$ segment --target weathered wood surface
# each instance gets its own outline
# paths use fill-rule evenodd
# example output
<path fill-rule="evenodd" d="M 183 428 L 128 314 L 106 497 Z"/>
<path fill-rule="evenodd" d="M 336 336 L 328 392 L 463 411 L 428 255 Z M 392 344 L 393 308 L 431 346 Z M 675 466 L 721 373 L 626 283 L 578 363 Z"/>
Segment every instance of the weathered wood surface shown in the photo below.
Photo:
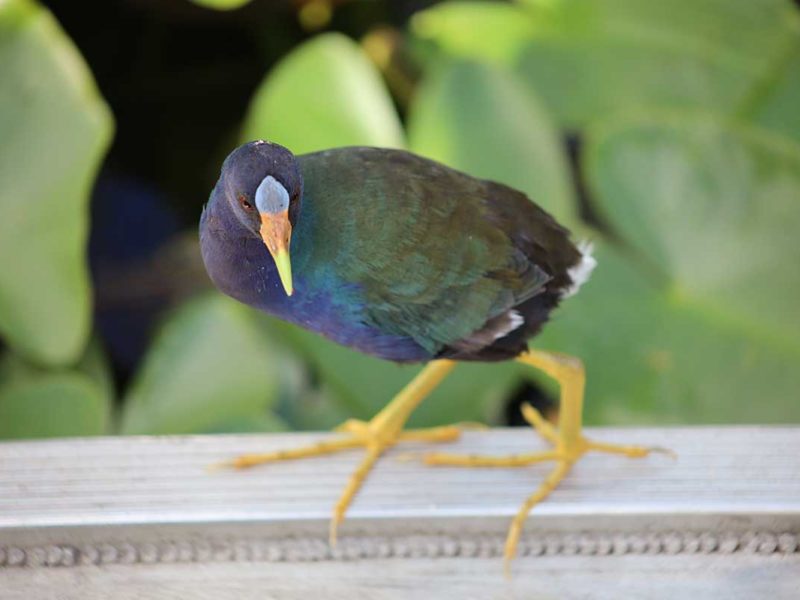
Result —
<path fill-rule="evenodd" d="M 204 599 L 409 598 L 621 598 L 800 598 L 800 427 L 751 428 L 595 429 L 590 432 L 595 439 L 671 447 L 678 454 L 677 461 L 661 454 L 637 461 L 597 454 L 583 459 L 560 488 L 530 516 L 512 580 L 504 580 L 500 555 L 508 520 L 549 467 L 472 470 L 424 467 L 413 457 L 432 447 L 412 444 L 393 449 L 380 463 L 352 507 L 338 547 L 331 551 L 326 542 L 329 511 L 360 455 L 357 450 L 322 458 L 277 464 L 242 472 L 207 473 L 206 465 L 240 453 L 292 446 L 322 437 L 315 434 L 93 439 L 0 444 L 0 599 L 63 598 L 189 598 Z M 469 431 L 447 450 L 504 454 L 544 446 L 530 430 Z"/>

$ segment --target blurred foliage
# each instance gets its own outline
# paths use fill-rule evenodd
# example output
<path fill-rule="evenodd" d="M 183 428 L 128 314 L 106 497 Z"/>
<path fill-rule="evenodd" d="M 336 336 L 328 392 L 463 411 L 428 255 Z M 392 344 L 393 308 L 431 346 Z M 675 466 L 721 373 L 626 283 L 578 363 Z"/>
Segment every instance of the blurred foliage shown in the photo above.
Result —
<path fill-rule="evenodd" d="M 523 190 L 581 237 L 594 240 L 599 265 L 591 281 L 556 313 L 534 345 L 582 356 L 588 369 L 587 420 L 593 423 L 726 423 L 798 421 L 800 337 L 800 244 L 800 15 L 789 0 L 543 0 L 444 2 L 415 13 L 393 30 L 352 2 L 293 2 L 300 26 L 341 28 L 351 34 L 325 32 L 300 43 L 252 84 L 248 109 L 218 119 L 240 125 L 203 148 L 214 169 L 236 141 L 267 137 L 299 153 L 352 144 L 400 147 Z M 0 362 L 0 437 L 270 430 L 328 427 L 347 417 L 371 417 L 419 368 L 374 360 L 246 308 L 212 291 L 184 301 L 186 294 L 163 294 L 178 304 L 167 312 L 130 382 L 122 381 L 117 424 L 111 418 L 115 390 L 100 341 L 87 344 L 90 335 L 86 240 L 89 190 L 111 134 L 111 117 L 82 59 L 48 11 L 28 0 L 0 0 L 0 211 L 0 329 L 7 348 Z M 468 420 L 499 422 L 505 404 L 526 377 L 552 391 L 552 383 L 509 363 L 462 365 L 412 417 L 416 425 Z M 240 29 L 263 39 L 267 20 L 253 2 L 240 10 L 255 17 Z M 193 271 L 161 253 L 161 270 L 141 267 L 179 281 Z M 209 8 L 237 9 L 243 0 L 194 0 Z M 366 27 L 360 45 L 339 13 Z M 115 286 L 133 297 L 138 276 Z M 215 13 L 185 4 L 210 19 L 241 12 Z"/>
<path fill-rule="evenodd" d="M 347 38 L 336 34 L 322 35 L 299 47 L 277 66 L 257 89 L 246 118 L 241 140 L 246 141 L 262 137 L 265 130 L 269 131 L 271 140 L 291 148 L 293 152 L 300 154 L 337 146 L 366 144 L 385 147 L 403 147 L 402 127 L 380 75 L 358 46 Z M 320 97 L 320 90 L 325 90 L 324 103 Z"/>
<path fill-rule="evenodd" d="M 125 398 L 121 433 L 188 433 L 227 429 L 229 423 L 263 418 L 276 396 L 276 364 L 272 351 L 258 329 L 249 310 L 230 299 L 216 294 L 190 301 L 167 318 L 167 322 L 156 338 Z M 279 421 L 273 418 L 268 421 L 267 429 L 280 428 Z"/>
<path fill-rule="evenodd" d="M 85 435 L 109 433 L 114 390 L 107 364 L 98 343 L 92 341 L 76 365 L 68 369 L 48 369 L 37 367 L 10 353 L 5 354 L 0 361 L 0 380 L 4 383 L 0 389 L 0 438 L 48 437 L 52 436 Z"/>
<path fill-rule="evenodd" d="M 50 14 L 27 0 L 7 0 L 0 4 L 0 137 L 0 196 L 3 216 L 0 220 L 0 331 L 9 345 L 31 360 L 53 366 L 67 365 L 80 357 L 90 332 L 90 285 L 85 250 L 88 228 L 88 198 L 97 168 L 111 137 L 112 121 L 109 110 L 97 92 L 88 69 Z"/>
<path fill-rule="evenodd" d="M 736 114 L 774 67 L 782 65 L 781 56 L 797 45 L 798 15 L 790 0 L 679 0 L 664 3 L 651 0 L 521 0 L 515 5 L 486 2 L 450 2 L 415 15 L 411 27 L 421 38 L 433 40 L 450 54 L 485 60 L 511 68 L 540 95 L 560 125 L 570 128 L 582 128 L 596 118 L 641 107 L 663 107 L 687 109 L 707 108 L 718 114 Z"/>

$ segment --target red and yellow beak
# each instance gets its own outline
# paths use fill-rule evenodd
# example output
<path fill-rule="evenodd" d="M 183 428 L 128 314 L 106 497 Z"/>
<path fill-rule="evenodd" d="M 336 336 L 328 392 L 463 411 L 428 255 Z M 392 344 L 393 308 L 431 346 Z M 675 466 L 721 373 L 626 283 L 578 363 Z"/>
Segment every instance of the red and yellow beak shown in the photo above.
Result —
<path fill-rule="evenodd" d="M 276 265 L 278 273 L 285 291 L 289 297 L 293 294 L 292 274 L 290 256 L 290 246 L 292 227 L 288 217 L 288 210 L 277 213 L 270 213 L 260 212 L 261 221 L 260 234 Z"/>

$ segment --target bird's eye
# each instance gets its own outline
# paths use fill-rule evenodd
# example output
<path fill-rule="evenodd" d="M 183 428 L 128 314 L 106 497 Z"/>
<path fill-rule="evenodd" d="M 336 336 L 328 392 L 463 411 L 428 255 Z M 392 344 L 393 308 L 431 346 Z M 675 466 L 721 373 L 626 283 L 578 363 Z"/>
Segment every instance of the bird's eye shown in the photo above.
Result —
<path fill-rule="evenodd" d="M 253 209 L 253 205 L 248 201 L 247 197 L 243 195 L 239 195 L 238 198 L 240 204 L 244 210 L 248 211 L 252 211 Z"/>

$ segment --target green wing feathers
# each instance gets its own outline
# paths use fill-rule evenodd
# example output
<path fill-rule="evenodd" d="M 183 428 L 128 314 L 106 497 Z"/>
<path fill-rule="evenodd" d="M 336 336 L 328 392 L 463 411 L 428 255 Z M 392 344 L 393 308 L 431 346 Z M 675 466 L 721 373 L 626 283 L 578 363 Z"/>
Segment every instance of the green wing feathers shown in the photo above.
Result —
<path fill-rule="evenodd" d="M 494 211 L 498 193 L 505 189 L 531 204 L 524 196 L 507 188 L 473 178 L 439 164 L 404 152 L 371 148 L 348 148 L 347 154 L 337 149 L 298 157 L 305 182 L 304 201 L 314 202 L 313 248 L 343 281 L 357 282 L 369 308 L 366 319 L 387 332 L 410 337 L 432 353 L 465 338 L 484 327 L 488 321 L 541 291 L 550 277 L 534 265 L 508 234 L 515 226 L 498 227 L 498 222 L 516 211 Z"/>

